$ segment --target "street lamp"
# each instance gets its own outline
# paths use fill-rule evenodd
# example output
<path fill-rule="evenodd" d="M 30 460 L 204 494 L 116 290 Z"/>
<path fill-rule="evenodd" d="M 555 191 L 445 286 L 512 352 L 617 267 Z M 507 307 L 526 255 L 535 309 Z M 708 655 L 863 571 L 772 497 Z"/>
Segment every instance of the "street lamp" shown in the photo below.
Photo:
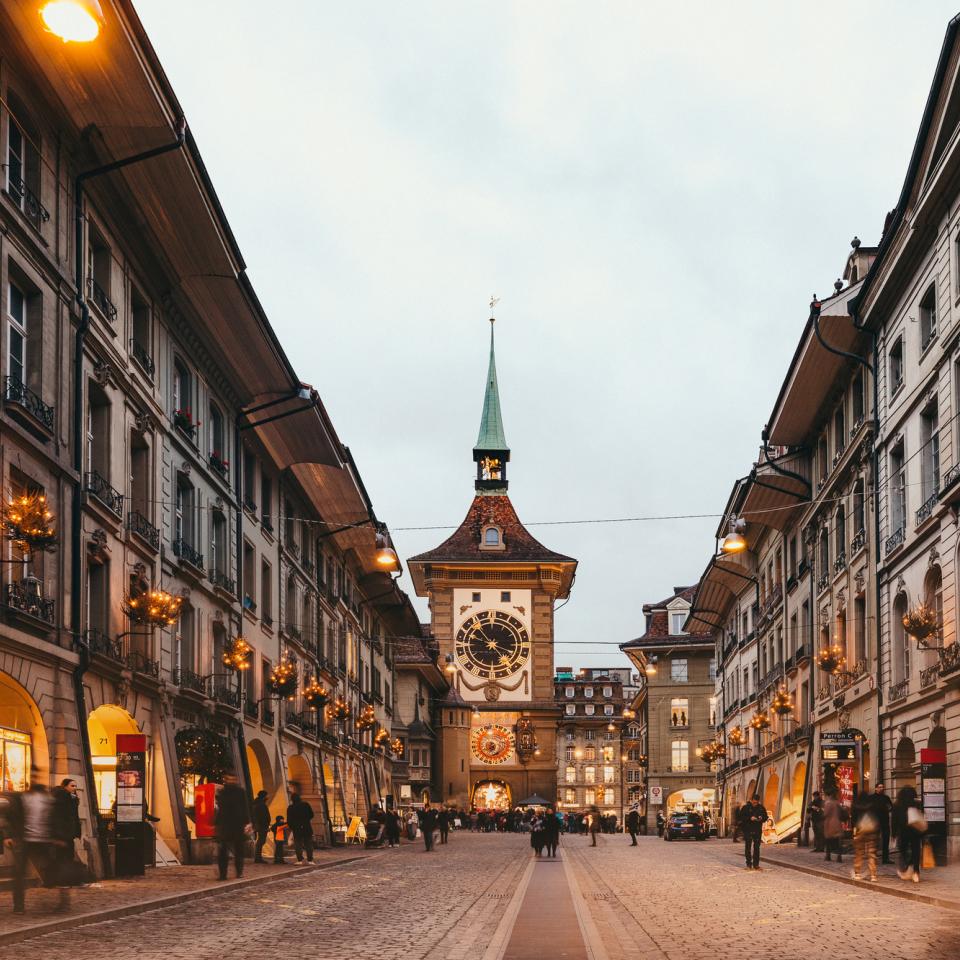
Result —
<path fill-rule="evenodd" d="M 104 20 L 103 13 L 98 0 L 47 0 L 40 8 L 39 13 L 47 31 L 58 37 L 65 43 L 70 42 L 86 43 L 97 39 Z"/>
<path fill-rule="evenodd" d="M 396 570 L 399 566 L 399 559 L 397 554 L 390 544 L 386 532 L 382 530 L 378 530 L 376 534 L 376 553 L 375 557 L 377 565 L 386 569 L 391 569 Z"/>
<path fill-rule="evenodd" d="M 721 552 L 724 554 L 733 554 L 743 552 L 747 547 L 747 542 L 742 533 L 746 528 L 746 521 L 742 518 L 737 518 L 731 517 L 729 523 L 729 531 L 721 545 Z"/>

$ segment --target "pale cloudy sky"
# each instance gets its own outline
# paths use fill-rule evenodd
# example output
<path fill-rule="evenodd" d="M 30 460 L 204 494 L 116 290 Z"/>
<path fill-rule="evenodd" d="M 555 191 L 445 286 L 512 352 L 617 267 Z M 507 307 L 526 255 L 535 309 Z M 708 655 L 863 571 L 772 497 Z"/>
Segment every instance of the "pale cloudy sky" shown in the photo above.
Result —
<path fill-rule="evenodd" d="M 379 516 L 389 522 L 403 557 L 427 550 L 447 535 L 398 528 L 460 523 L 472 495 L 472 461 L 487 359 L 487 298 L 498 294 L 498 365 L 507 439 L 512 448 L 511 496 L 527 522 L 721 512 L 734 479 L 747 472 L 815 291 L 826 296 L 842 268 L 853 234 L 873 244 L 901 186 L 952 5 L 937 1 L 868 4 L 736 2 L 334 3 L 327 0 L 230 0 L 134 0 L 180 99 L 265 306 L 301 377 L 319 388 L 341 437 L 352 448 Z M 641 606 L 697 579 L 710 556 L 715 519 L 530 527 L 545 544 L 581 560 L 573 599 L 557 614 L 557 662 L 580 666 L 621 661 L 615 645 L 642 632 Z"/>

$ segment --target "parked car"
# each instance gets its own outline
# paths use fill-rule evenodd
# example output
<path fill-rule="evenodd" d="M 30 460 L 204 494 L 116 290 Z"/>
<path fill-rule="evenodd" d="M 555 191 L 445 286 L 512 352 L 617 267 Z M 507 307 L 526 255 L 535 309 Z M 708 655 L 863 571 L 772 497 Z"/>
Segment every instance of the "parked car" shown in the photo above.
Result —
<path fill-rule="evenodd" d="M 665 840 L 686 839 L 706 840 L 709 834 L 709 830 L 701 814 L 695 812 L 673 813 L 668 819 L 665 825 L 663 834 Z"/>

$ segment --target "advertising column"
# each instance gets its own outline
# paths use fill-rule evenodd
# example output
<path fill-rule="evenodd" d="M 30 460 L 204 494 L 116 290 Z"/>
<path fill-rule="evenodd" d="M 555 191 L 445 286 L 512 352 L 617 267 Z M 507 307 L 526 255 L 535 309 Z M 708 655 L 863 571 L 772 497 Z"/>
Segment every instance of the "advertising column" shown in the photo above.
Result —
<path fill-rule="evenodd" d="M 115 871 L 117 876 L 143 875 L 145 871 L 145 842 L 144 829 L 146 753 L 146 736 L 141 734 L 117 734 L 116 738 L 117 750 L 116 833 L 116 856 Z"/>
<path fill-rule="evenodd" d="M 925 748 L 920 750 L 921 772 L 921 798 L 928 827 L 927 835 L 932 844 L 937 865 L 943 865 L 947 862 L 946 847 L 947 830 L 945 800 L 946 766 L 946 750 Z"/>

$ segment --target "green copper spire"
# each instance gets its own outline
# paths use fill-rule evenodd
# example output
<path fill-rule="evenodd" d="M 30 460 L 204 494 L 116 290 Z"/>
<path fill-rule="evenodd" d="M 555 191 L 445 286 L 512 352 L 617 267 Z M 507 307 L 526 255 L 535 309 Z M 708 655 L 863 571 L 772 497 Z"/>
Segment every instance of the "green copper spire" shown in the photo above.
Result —
<path fill-rule="evenodd" d="M 494 319 L 490 318 L 491 328 L 489 365 L 480 427 L 477 441 L 474 450 L 493 451 L 504 451 L 508 450 L 505 438 L 499 396 L 495 358 L 494 335 Z"/>

